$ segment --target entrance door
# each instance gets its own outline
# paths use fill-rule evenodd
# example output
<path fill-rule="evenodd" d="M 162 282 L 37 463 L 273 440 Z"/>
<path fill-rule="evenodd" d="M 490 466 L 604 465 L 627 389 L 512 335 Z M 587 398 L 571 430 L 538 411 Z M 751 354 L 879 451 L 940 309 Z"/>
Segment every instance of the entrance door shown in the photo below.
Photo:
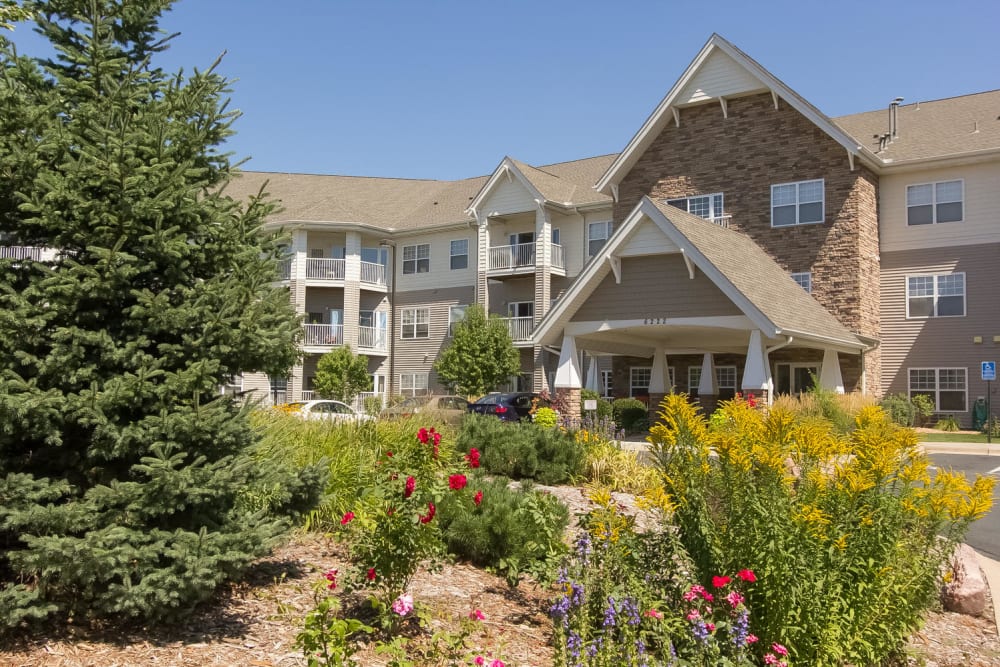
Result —
<path fill-rule="evenodd" d="M 513 257 L 513 263 L 515 267 L 534 266 L 534 232 L 522 232 L 509 235 L 509 239 Z"/>
<path fill-rule="evenodd" d="M 786 394 L 795 395 L 811 390 L 815 384 L 814 379 L 818 378 L 819 366 L 811 363 L 797 363 L 789 364 L 776 364 L 775 389 L 776 394 Z"/>

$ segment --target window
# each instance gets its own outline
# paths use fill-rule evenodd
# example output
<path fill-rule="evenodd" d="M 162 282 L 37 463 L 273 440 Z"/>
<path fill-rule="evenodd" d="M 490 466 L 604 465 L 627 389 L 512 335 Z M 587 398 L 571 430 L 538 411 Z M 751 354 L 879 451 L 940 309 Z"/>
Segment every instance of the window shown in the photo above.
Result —
<path fill-rule="evenodd" d="M 525 301 L 523 302 L 512 302 L 508 303 L 508 317 L 533 317 L 533 309 L 534 303 L 531 301 Z"/>
<path fill-rule="evenodd" d="M 737 385 L 737 370 L 736 366 L 715 366 L 716 383 L 718 391 L 718 396 L 720 399 L 727 400 L 735 397 Z M 698 397 L 702 366 L 688 366 L 688 394 L 692 397 Z"/>
<path fill-rule="evenodd" d="M 449 312 L 449 327 L 448 331 L 450 336 L 454 335 L 454 325 L 463 320 L 465 316 L 466 309 L 468 308 L 468 305 L 451 305 Z"/>
<path fill-rule="evenodd" d="M 808 293 L 811 293 L 811 272 L 800 272 L 790 274 L 793 280 Z"/>
<path fill-rule="evenodd" d="M 814 363 L 802 362 L 804 363 L 780 363 L 775 365 L 774 387 L 776 394 L 783 394 L 796 395 L 808 391 L 814 387 L 819 374 L 820 367 Z"/>
<path fill-rule="evenodd" d="M 608 398 L 613 397 L 613 372 L 609 369 L 600 371 L 603 388 L 603 397 Z"/>
<path fill-rule="evenodd" d="M 455 270 L 468 268 L 468 245 L 469 243 L 467 239 L 453 240 L 450 243 L 450 269 Z"/>
<path fill-rule="evenodd" d="M 965 273 L 954 273 L 956 274 L 907 276 L 907 318 L 953 317 L 965 315 Z"/>
<path fill-rule="evenodd" d="M 788 226 L 801 224 L 820 223 L 824 221 L 824 179 L 820 179 L 794 183 L 771 185 L 772 227 Z"/>
<path fill-rule="evenodd" d="M 428 373 L 401 373 L 399 377 L 400 379 L 399 385 L 401 394 L 409 396 L 426 395 L 428 388 Z"/>
<path fill-rule="evenodd" d="M 281 405 L 287 403 L 287 377 L 269 376 L 269 387 L 272 405 Z"/>
<path fill-rule="evenodd" d="M 907 224 L 911 226 L 951 222 L 960 222 L 963 218 L 963 180 L 950 181 L 907 186 L 906 196 L 907 210 Z"/>
<path fill-rule="evenodd" d="M 629 397 L 648 397 L 651 378 L 651 367 L 632 367 L 630 370 L 630 388 Z"/>
<path fill-rule="evenodd" d="M 703 195 L 674 199 L 668 199 L 666 203 L 703 218 L 711 220 L 715 220 L 723 217 L 723 202 L 724 198 L 722 193 L 714 193 L 716 194 Z"/>
<path fill-rule="evenodd" d="M 592 257 L 596 255 L 607 241 L 612 233 L 613 227 L 613 223 L 609 221 L 605 222 L 590 223 L 588 226 L 588 257 Z"/>
<path fill-rule="evenodd" d="M 429 335 L 429 308 L 409 308 L 401 310 L 401 338 L 406 339 L 427 338 Z"/>
<path fill-rule="evenodd" d="M 909 396 L 923 395 L 927 396 L 934 402 L 935 412 L 965 412 L 967 408 L 967 380 L 965 368 L 909 368 Z"/>
<path fill-rule="evenodd" d="M 429 244 L 403 246 L 403 274 L 425 273 L 429 272 L 430 248 Z"/>

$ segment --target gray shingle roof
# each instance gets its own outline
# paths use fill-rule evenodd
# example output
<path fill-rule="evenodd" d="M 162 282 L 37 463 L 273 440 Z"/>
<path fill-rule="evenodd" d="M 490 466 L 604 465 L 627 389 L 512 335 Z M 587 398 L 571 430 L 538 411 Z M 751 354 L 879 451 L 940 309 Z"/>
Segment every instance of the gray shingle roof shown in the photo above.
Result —
<path fill-rule="evenodd" d="M 654 201 L 655 206 L 704 258 L 711 264 L 777 328 L 786 333 L 794 332 L 826 338 L 856 347 L 865 345 L 800 286 L 759 246 L 749 237 L 737 231 L 728 229 L 664 203 Z"/>
<path fill-rule="evenodd" d="M 912 160 L 933 158 L 1000 148 L 1000 90 L 985 92 L 938 100 L 899 105 L 897 118 L 898 138 L 876 155 L 890 163 Z M 889 113 L 887 109 L 850 115 L 832 119 L 835 123 L 858 140 L 860 144 L 878 152 L 878 138 L 889 130 Z"/>

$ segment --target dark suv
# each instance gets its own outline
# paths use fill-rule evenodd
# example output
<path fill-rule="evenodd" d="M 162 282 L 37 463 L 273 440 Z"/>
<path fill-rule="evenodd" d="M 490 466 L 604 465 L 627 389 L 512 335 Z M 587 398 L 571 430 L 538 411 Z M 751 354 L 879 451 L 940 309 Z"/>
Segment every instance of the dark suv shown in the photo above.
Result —
<path fill-rule="evenodd" d="M 480 414 L 495 415 L 505 421 L 515 421 L 530 419 L 530 413 L 534 399 L 538 399 L 541 407 L 549 403 L 542 400 L 538 394 L 527 392 L 516 392 L 514 393 L 491 393 L 468 405 L 468 411 Z"/>

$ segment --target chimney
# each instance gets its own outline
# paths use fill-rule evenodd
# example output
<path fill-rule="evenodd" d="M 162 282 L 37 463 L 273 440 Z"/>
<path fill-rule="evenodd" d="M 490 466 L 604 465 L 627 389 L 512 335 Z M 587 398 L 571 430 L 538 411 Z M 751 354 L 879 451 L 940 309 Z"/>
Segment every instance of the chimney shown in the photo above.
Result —
<path fill-rule="evenodd" d="M 897 117 L 899 104 L 905 99 L 901 97 L 897 97 L 889 104 L 889 138 L 891 142 L 898 137 L 898 122 Z"/>

